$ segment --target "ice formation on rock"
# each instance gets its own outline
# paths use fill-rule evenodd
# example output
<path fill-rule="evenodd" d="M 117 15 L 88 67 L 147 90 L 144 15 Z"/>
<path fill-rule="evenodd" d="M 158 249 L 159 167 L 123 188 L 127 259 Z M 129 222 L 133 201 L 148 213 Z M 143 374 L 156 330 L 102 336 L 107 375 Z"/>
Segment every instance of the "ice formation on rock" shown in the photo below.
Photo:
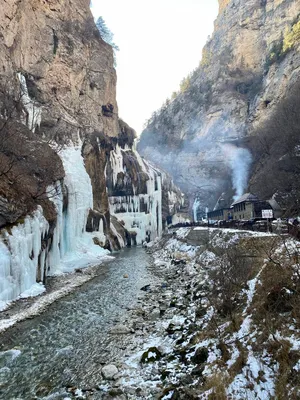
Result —
<path fill-rule="evenodd" d="M 93 233 L 89 233 L 85 230 L 89 210 L 93 207 L 93 200 L 92 187 L 89 175 L 87 174 L 82 156 L 80 147 L 68 147 L 60 152 L 60 154 L 64 166 L 65 174 L 64 184 L 66 185 L 68 200 L 66 210 L 63 209 L 63 196 L 61 184 L 57 183 L 55 187 L 56 192 L 53 198 L 57 212 L 57 224 L 54 233 L 52 247 L 48 257 L 48 273 L 51 275 L 72 270 L 76 268 L 99 262 L 99 260 L 109 252 L 94 244 L 93 237 L 98 235 Z M 99 232 L 102 238 L 103 232 Z M 53 193 L 53 189 L 49 192 Z"/>
<path fill-rule="evenodd" d="M 0 310 L 9 301 L 15 299 L 24 292 L 34 288 L 37 289 L 36 282 L 43 280 L 44 271 L 43 268 L 39 268 L 39 260 L 44 258 L 45 254 L 45 250 L 42 245 L 42 240 L 46 237 L 49 227 L 47 220 L 43 217 L 42 209 L 39 207 L 32 215 L 25 218 L 24 222 L 12 227 L 10 232 L 4 230 L 3 235 L 3 240 L 0 240 Z M 39 294 L 45 289 L 40 284 L 40 291 L 35 290 L 33 294 Z"/>
<path fill-rule="evenodd" d="M 55 227 L 51 226 L 45 218 L 41 207 L 18 223 L 10 230 L 3 230 L 0 239 L 0 307 L 19 296 L 29 296 L 41 293 L 44 289 L 42 283 L 47 275 L 54 275 L 97 263 L 109 253 L 93 242 L 96 237 L 99 242 L 105 242 L 102 219 L 97 232 L 86 232 L 86 225 L 89 212 L 93 207 L 93 194 L 91 180 L 86 170 L 81 152 L 81 147 L 69 146 L 59 152 L 65 171 L 64 183 L 59 181 L 47 188 L 47 195 L 54 204 L 57 212 Z M 149 163 L 141 159 L 136 151 L 126 146 L 123 150 L 117 145 L 115 149 L 111 151 L 110 158 L 113 185 L 116 185 L 119 173 L 126 175 L 126 166 L 123 159 L 124 152 L 129 152 L 130 159 L 138 174 L 144 174 L 143 189 L 136 187 L 130 182 L 134 194 L 123 196 L 110 196 L 109 201 L 111 214 L 116 216 L 119 220 L 124 221 L 125 227 L 129 232 L 135 233 L 137 245 L 143 243 L 146 239 L 151 240 L 161 236 L 163 228 L 162 223 L 162 182 L 165 175 Z M 124 239 L 111 221 L 110 227 L 113 234 L 118 240 L 122 248 L 125 246 Z M 176 200 L 176 195 L 171 189 L 168 193 L 169 213 Z"/>
<path fill-rule="evenodd" d="M 19 223 L 10 230 L 3 230 L 2 237 L 0 241 L 0 309 L 8 302 L 15 299 L 19 296 L 40 294 L 44 289 L 43 285 L 35 284 L 44 280 L 45 274 L 51 275 L 73 270 L 75 268 L 95 264 L 109 252 L 94 244 L 93 239 L 94 235 L 85 231 L 88 212 L 93 205 L 91 180 L 86 172 L 80 148 L 68 147 L 60 153 L 64 166 L 66 175 L 64 181 L 68 194 L 68 202 L 65 210 L 63 206 L 62 182 L 57 182 L 55 186 L 47 188 L 48 195 L 55 204 L 57 212 L 57 220 L 53 235 L 52 242 L 48 241 L 49 225 L 40 206 L 32 215 L 25 218 L 24 223 Z"/>
<path fill-rule="evenodd" d="M 122 149 L 117 145 L 115 149 L 111 151 L 110 158 L 111 167 L 113 172 L 113 184 L 116 185 L 118 173 L 126 174 L 126 167 L 123 161 L 123 152 L 128 151 L 133 151 L 135 161 L 144 173 L 148 175 L 148 179 L 146 183 L 146 192 L 132 195 L 120 196 L 110 196 L 109 200 L 110 206 L 110 213 L 124 222 L 126 229 L 130 232 L 135 232 L 137 244 L 141 244 L 148 238 L 152 240 L 157 237 L 161 236 L 162 232 L 162 176 L 161 172 L 141 158 L 137 152 L 133 149 L 126 148 Z M 137 188 L 133 187 L 134 193 L 137 193 Z"/>
<path fill-rule="evenodd" d="M 35 131 L 36 127 L 40 125 L 41 121 L 42 110 L 40 106 L 39 106 L 30 98 L 25 77 L 20 73 L 18 73 L 18 78 L 20 82 L 21 90 L 21 100 L 24 107 L 27 113 L 27 115 L 25 119 L 25 125 L 27 125 L 30 130 Z"/>

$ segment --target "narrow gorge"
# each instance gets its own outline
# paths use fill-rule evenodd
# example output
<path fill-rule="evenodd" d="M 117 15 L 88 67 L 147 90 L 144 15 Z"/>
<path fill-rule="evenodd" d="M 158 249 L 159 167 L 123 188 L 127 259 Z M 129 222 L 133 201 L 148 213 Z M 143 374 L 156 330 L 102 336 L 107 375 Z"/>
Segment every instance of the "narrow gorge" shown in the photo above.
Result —
<path fill-rule="evenodd" d="M 183 195 L 174 185 L 168 175 L 141 158 L 135 148 L 135 131 L 119 119 L 116 101 L 116 74 L 114 69 L 112 48 L 102 40 L 89 9 L 89 1 L 62 2 L 58 1 L 46 1 L 4 2 L 0 24 L 1 34 L 0 52 L 3 65 L 1 76 L 1 98 L 0 223 L 1 231 L 0 252 L 1 265 L 0 298 L 2 306 L 18 297 L 43 292 L 46 277 L 95 263 L 111 251 L 152 240 L 162 235 L 167 216 L 175 215 L 185 201 Z M 30 25 L 31 29 L 23 29 Z"/>
<path fill-rule="evenodd" d="M 300 193 L 299 189 L 300 167 L 300 4 L 299 0 L 214 0 L 218 10 L 213 32 L 199 56 L 199 65 L 182 80 L 180 86 L 146 122 L 140 136 L 120 116 L 117 100 L 117 46 L 102 16 L 95 22 L 95 3 L 101 8 L 109 4 L 95 0 L 0 0 L 0 397 L 4 400 L 295 400 L 300 398 Z M 181 31 L 187 43 L 191 39 L 184 31 L 185 16 L 198 1 L 146 2 L 116 0 L 110 6 L 119 24 L 129 31 L 138 57 L 141 45 L 148 43 L 149 53 L 140 65 L 145 66 L 153 56 L 158 67 L 166 62 L 167 54 L 159 55 L 154 31 L 163 20 L 164 37 L 158 38 L 167 46 L 175 42 L 178 64 L 184 53 L 172 35 L 171 20 L 181 9 Z M 145 90 L 144 97 L 135 99 L 128 92 L 128 103 L 135 113 L 147 106 L 149 93 Z M 159 94 L 159 72 L 144 76 L 153 86 L 155 94 Z M 146 31 L 145 16 L 151 23 L 150 42 L 146 41 Z M 133 65 L 135 61 L 126 47 L 126 64 Z M 133 6 L 135 22 L 128 23 Z M 202 10 L 214 2 L 203 0 Z M 142 85 L 137 75 L 135 85 Z"/>

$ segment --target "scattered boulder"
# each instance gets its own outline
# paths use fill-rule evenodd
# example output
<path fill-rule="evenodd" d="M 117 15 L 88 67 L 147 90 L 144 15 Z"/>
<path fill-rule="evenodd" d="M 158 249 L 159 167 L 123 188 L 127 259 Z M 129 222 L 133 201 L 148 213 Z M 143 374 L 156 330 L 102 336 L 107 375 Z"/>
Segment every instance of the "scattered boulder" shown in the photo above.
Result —
<path fill-rule="evenodd" d="M 128 274 L 124 274 L 123 276 L 124 278 L 128 278 L 129 277 Z"/>
<path fill-rule="evenodd" d="M 110 333 L 113 334 L 127 334 L 131 333 L 131 330 L 126 326 L 122 324 L 117 324 L 119 325 L 115 325 L 112 329 L 111 327 Z"/>
<path fill-rule="evenodd" d="M 172 259 L 171 262 L 172 265 L 186 265 L 186 261 L 184 260 Z"/>
<path fill-rule="evenodd" d="M 103 400 L 126 400 L 127 397 L 125 395 L 123 391 L 119 388 L 114 388 L 110 390 L 109 390 L 108 394 L 104 396 Z"/>
<path fill-rule="evenodd" d="M 144 292 L 149 291 L 150 291 L 150 284 L 148 284 L 144 286 L 139 290 L 146 291 Z"/>
<path fill-rule="evenodd" d="M 103 248 L 104 247 L 104 243 L 101 241 L 100 240 L 98 237 L 93 237 L 93 240 L 94 244 L 99 246 Z"/>
<path fill-rule="evenodd" d="M 160 372 L 161 378 L 162 380 L 166 379 L 170 374 L 171 376 L 172 371 L 164 369 Z"/>
<path fill-rule="evenodd" d="M 170 323 L 166 329 L 166 331 L 169 335 L 173 334 L 177 331 L 183 331 L 183 326 L 179 325 L 177 326 L 172 323 Z"/>
<path fill-rule="evenodd" d="M 208 349 L 204 347 L 201 347 L 196 350 L 194 355 L 191 358 L 192 362 L 196 364 L 202 364 L 206 362 L 208 358 Z"/>
<path fill-rule="evenodd" d="M 157 361 L 161 359 L 162 355 L 162 354 L 158 349 L 157 347 L 150 347 L 148 350 L 143 353 L 140 362 L 143 363 L 148 363 Z"/>
<path fill-rule="evenodd" d="M 176 388 L 170 387 L 172 388 L 166 388 L 158 398 L 159 400 L 166 399 L 179 400 L 180 398 L 178 391 Z"/>
<path fill-rule="evenodd" d="M 195 314 L 197 318 L 201 318 L 206 315 L 207 311 L 207 308 L 202 306 L 201 306 L 197 307 L 197 308 L 195 312 Z"/>
<path fill-rule="evenodd" d="M 155 266 L 160 267 L 167 267 L 168 265 L 168 263 L 166 261 L 162 260 L 157 260 L 154 262 Z"/>
<path fill-rule="evenodd" d="M 178 358 L 179 358 L 182 363 L 186 364 L 187 362 L 187 354 L 189 353 L 189 349 L 187 347 L 183 347 L 181 348 L 180 348 L 176 350 L 175 349 L 174 355 L 175 353 Z"/>
<path fill-rule="evenodd" d="M 114 380 L 117 374 L 118 374 L 118 370 L 116 366 L 112 364 L 110 364 L 103 367 L 101 373 L 104 379 L 110 380 Z"/>
<path fill-rule="evenodd" d="M 194 376 L 202 376 L 202 374 L 204 370 L 204 365 L 200 365 L 202 364 L 198 365 L 191 371 L 191 374 Z"/>
<path fill-rule="evenodd" d="M 159 318 L 160 318 L 161 314 L 160 310 L 159 309 L 155 309 L 149 314 L 148 318 L 153 321 L 154 321 Z"/>
<path fill-rule="evenodd" d="M 165 313 L 168 308 L 168 305 L 165 303 L 161 304 L 160 303 L 159 309 L 160 307 L 160 314 L 161 316 Z"/>

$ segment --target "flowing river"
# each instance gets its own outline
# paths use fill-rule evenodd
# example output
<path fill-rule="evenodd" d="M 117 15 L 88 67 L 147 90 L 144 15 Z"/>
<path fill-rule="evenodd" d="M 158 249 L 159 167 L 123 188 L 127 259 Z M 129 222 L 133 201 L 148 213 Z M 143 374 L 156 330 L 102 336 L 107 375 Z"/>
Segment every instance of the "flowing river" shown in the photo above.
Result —
<path fill-rule="evenodd" d="M 102 367 L 104 363 L 109 363 L 111 359 L 120 356 L 120 348 L 126 353 L 126 335 L 112 335 L 108 332 L 113 326 L 122 322 L 126 317 L 126 309 L 136 306 L 141 287 L 153 280 L 147 268 L 149 257 L 143 248 L 123 249 L 114 260 L 99 267 L 99 272 L 98 276 L 78 289 L 73 293 L 55 302 L 42 315 L 20 323 L 9 331 L 9 338 L 6 333 L 0 354 L 0 398 L 6 400 L 15 399 L 41 399 L 52 393 L 57 393 L 67 386 L 86 387 L 91 387 L 99 382 Z M 57 399 L 66 397 L 57 395 L 51 398 Z M 124 274 L 128 274 L 128 279 L 124 278 Z"/>

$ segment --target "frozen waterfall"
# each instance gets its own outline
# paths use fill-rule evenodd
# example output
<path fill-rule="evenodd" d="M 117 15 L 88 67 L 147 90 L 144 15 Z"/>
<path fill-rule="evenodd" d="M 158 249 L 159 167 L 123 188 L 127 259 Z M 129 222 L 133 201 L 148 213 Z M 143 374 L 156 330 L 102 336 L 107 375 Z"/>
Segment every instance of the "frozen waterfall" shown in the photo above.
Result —
<path fill-rule="evenodd" d="M 24 124 L 28 126 L 28 128 L 34 132 L 37 126 L 39 126 L 41 122 L 42 111 L 42 107 L 38 106 L 36 102 L 30 98 L 25 77 L 20 73 L 18 73 L 18 78 L 20 82 L 21 92 L 21 100 L 24 107 L 26 111 L 27 115 L 24 119 Z"/>
<path fill-rule="evenodd" d="M 3 234 L 3 238 L 0 242 L 0 310 L 4 307 L 7 302 L 15 299 L 20 295 L 23 297 L 39 294 L 45 290 L 43 285 L 36 283 L 37 279 L 42 282 L 44 272 L 43 268 L 39 270 L 39 258 L 44 256 L 45 250 L 42 249 L 42 240 L 48 232 L 49 225 L 43 214 L 40 206 L 32 215 L 25 218 L 24 223 L 14 226 L 10 231 L 4 230 Z"/>
<path fill-rule="evenodd" d="M 64 180 L 68 194 L 68 204 L 65 211 L 63 205 L 63 192 L 61 182 L 57 182 L 55 186 L 46 189 L 50 199 L 54 202 L 57 212 L 57 221 L 51 245 L 47 239 L 49 231 L 49 224 L 45 218 L 41 207 L 10 230 L 3 230 L 0 240 L 0 309 L 4 307 L 6 303 L 19 297 L 37 295 L 46 289 L 41 283 L 44 278 L 44 274 L 51 275 L 71 271 L 75 268 L 96 264 L 109 252 L 94 244 L 93 239 L 97 234 L 85 232 L 86 223 L 89 210 L 93 206 L 92 189 L 91 182 L 85 168 L 80 148 L 68 147 L 60 153 L 66 175 Z"/>
<path fill-rule="evenodd" d="M 57 225 L 54 232 L 53 245 L 49 256 L 49 260 L 48 273 L 51 275 L 69 271 L 81 267 L 96 263 L 109 252 L 94 244 L 93 237 L 100 235 L 101 237 L 102 232 L 89 233 L 85 231 L 88 214 L 90 209 L 93 208 L 93 200 L 92 187 L 89 175 L 87 174 L 82 156 L 80 147 L 68 147 L 59 153 L 62 160 L 65 172 L 64 182 L 67 188 L 68 202 L 66 210 L 63 210 L 63 194 L 59 182 L 56 186 L 57 194 L 53 199 L 57 212 Z"/>
<path fill-rule="evenodd" d="M 162 174 L 152 165 L 142 159 L 135 149 L 124 148 L 123 151 L 133 151 L 136 159 L 143 172 L 148 175 L 147 188 L 147 193 L 141 194 L 136 194 L 132 196 L 112 196 L 109 198 L 110 206 L 110 213 L 115 216 L 120 220 L 124 221 L 126 229 L 131 232 L 135 232 L 137 244 L 141 244 L 146 238 L 150 236 L 151 240 L 162 235 Z M 110 160 L 113 173 L 113 182 L 115 185 L 119 172 L 126 173 L 126 168 L 123 163 L 123 157 L 121 149 L 118 144 L 115 149 L 111 151 Z"/>

